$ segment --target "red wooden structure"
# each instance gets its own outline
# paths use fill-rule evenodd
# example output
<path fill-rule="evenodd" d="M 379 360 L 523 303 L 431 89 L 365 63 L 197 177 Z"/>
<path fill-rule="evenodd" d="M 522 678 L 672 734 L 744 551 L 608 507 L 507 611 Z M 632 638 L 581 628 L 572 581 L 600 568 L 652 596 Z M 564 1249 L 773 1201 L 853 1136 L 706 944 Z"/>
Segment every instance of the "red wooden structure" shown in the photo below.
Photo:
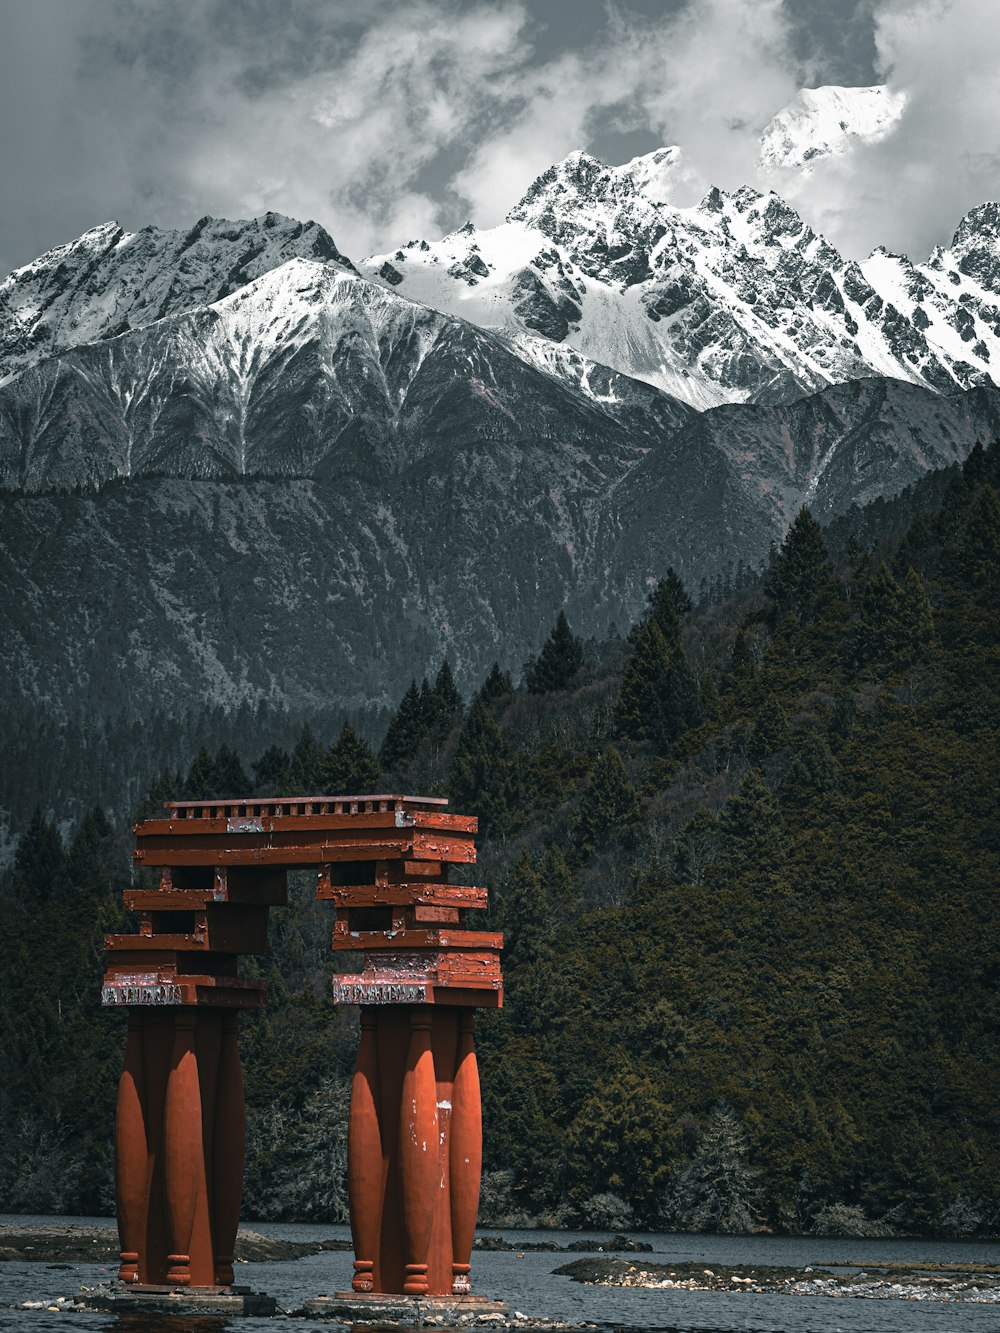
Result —
<path fill-rule="evenodd" d="M 242 1187 L 244 1113 L 237 1013 L 264 1004 L 264 983 L 238 978 L 238 955 L 266 953 L 268 908 L 285 903 L 288 868 L 316 866 L 318 897 L 335 902 L 334 949 L 360 951 L 361 971 L 334 977 L 334 1000 L 361 1006 L 361 1031 L 348 1128 L 348 1179 L 357 1293 L 467 1294 L 481 1170 L 481 1109 L 473 1033 L 474 1008 L 501 1005 L 500 935 L 463 929 L 463 912 L 485 906 L 485 889 L 448 884 L 448 866 L 474 862 L 476 819 L 444 812 L 442 800 L 398 795 L 168 803 L 166 817 L 137 824 L 135 862 L 159 870 L 159 887 L 126 892 L 126 906 L 140 914 L 139 934 L 109 936 L 103 1003 L 129 1006 L 129 1029 L 116 1118 L 116 1170 L 122 1282 L 154 1286 L 225 1287 L 233 1282 L 232 1262 Z"/>

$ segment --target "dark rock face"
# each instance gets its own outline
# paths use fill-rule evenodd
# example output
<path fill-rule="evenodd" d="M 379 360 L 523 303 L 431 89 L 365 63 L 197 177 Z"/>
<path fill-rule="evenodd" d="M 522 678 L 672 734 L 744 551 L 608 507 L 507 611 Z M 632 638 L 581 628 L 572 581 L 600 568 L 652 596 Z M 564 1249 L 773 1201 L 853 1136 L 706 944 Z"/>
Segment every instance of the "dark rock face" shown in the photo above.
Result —
<path fill-rule="evenodd" d="M 927 468 L 955 460 L 1000 428 L 1000 394 L 990 389 L 948 397 L 881 379 L 840 386 L 788 406 L 731 405 L 699 415 L 642 382 L 628 379 L 542 338 L 518 356 L 504 339 L 407 301 L 340 268 L 296 260 L 222 302 L 40 364 L 0 389 L 0 453 L 9 494 L 0 498 L 1 610 L 8 629 L 0 644 L 8 707 L 41 703 L 67 719 L 267 699 L 303 707 L 395 702 L 413 671 L 449 652 L 465 689 L 477 682 L 495 657 L 516 668 L 561 605 L 583 635 L 627 624 L 642 603 L 648 581 L 672 563 L 691 586 L 741 560 L 758 565 L 804 501 L 824 516 L 901 488 Z"/>
<path fill-rule="evenodd" d="M 12 274 L 0 286 L 0 378 L 73 346 L 117 336 L 171 315 L 218 301 L 295 256 L 354 270 L 322 227 L 271 213 L 261 218 L 234 222 L 204 217 L 188 231 L 165 231 L 151 226 L 129 235 L 114 221 L 95 228 L 73 242 L 49 252 Z"/>
<path fill-rule="evenodd" d="M 613 169 L 579 152 L 541 174 L 499 229 L 476 233 L 477 246 L 489 264 L 495 300 L 471 316 L 491 326 L 520 326 L 569 345 L 623 373 L 637 375 L 700 408 L 736 401 L 788 402 L 832 384 L 880 374 L 946 392 L 992 382 L 991 369 L 1000 354 L 1000 230 L 1000 204 L 985 204 L 962 219 L 950 251 L 939 251 L 920 267 L 881 248 L 862 264 L 846 260 L 777 196 L 744 187 L 730 193 L 713 188 L 697 208 L 673 208 L 658 176 L 670 149 Z M 409 269 L 403 288 L 444 310 L 461 313 L 463 300 L 448 282 L 449 266 L 429 288 L 417 273 Z M 560 319 L 539 307 L 558 303 L 549 279 L 555 265 L 576 284 L 577 316 Z M 519 235 L 538 252 L 530 267 L 542 294 L 529 301 Z M 429 247 L 421 263 L 433 266 L 439 250 L 454 255 L 458 233 Z"/>
<path fill-rule="evenodd" d="M 803 502 L 825 517 L 899 490 L 927 469 L 960 459 L 1000 429 L 996 390 L 955 391 L 955 372 L 975 383 L 999 318 L 979 285 L 945 308 L 939 283 L 885 255 L 904 291 L 921 292 L 929 329 L 950 317 L 950 335 L 965 353 L 950 369 L 926 357 L 917 319 L 879 293 L 863 271 L 822 269 L 826 245 L 773 200 L 749 190 L 711 200 L 704 216 L 748 238 L 718 252 L 717 274 L 752 312 L 714 298 L 681 228 L 668 233 L 629 181 L 583 159 L 526 197 L 537 232 L 522 233 L 513 301 L 519 323 L 493 332 L 404 297 L 412 269 L 435 258 L 424 242 L 400 249 L 371 282 L 361 277 L 320 228 L 271 215 L 252 223 L 203 222 L 186 234 L 101 228 L 16 273 L 2 288 L 0 341 L 11 377 L 0 388 L 0 610 L 7 629 L 0 642 L 6 708 L 39 705 L 66 721 L 268 699 L 302 708 L 396 701 L 411 674 L 448 652 L 466 689 L 496 660 L 517 668 L 560 606 L 583 635 L 627 624 L 642 603 L 648 582 L 672 564 L 691 586 L 741 561 L 759 565 Z M 665 326 L 692 373 L 756 399 L 697 414 L 688 402 L 581 354 L 572 340 L 623 285 L 634 319 L 626 346 L 638 369 L 659 352 L 637 333 Z M 819 368 L 829 352 L 786 285 L 809 291 L 812 308 L 847 318 L 836 367 L 868 368 L 854 341 L 863 319 L 878 320 L 933 388 L 872 377 L 832 386 Z M 462 230 L 463 289 L 471 302 L 497 278 L 485 233 Z M 628 234 L 597 241 L 592 210 L 607 199 L 635 222 Z M 753 254 L 750 227 L 765 217 L 788 245 Z M 785 352 L 764 352 L 764 330 L 777 330 Z M 605 277 L 591 278 L 579 261 L 585 249 Z M 629 266 L 642 262 L 657 276 L 633 282 Z M 809 358 L 789 358 L 791 330 Z M 559 218 L 567 198 L 577 199 L 574 219 Z M 984 232 L 968 225 L 965 254 Z"/>

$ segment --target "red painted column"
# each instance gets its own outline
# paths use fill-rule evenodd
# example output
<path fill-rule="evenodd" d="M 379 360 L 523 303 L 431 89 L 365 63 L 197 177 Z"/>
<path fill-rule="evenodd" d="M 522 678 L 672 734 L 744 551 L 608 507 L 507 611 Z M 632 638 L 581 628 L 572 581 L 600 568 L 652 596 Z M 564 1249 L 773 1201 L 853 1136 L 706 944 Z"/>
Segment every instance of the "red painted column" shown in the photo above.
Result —
<path fill-rule="evenodd" d="M 482 1118 L 480 1084 L 474 1042 L 474 1012 L 465 1011 L 460 1015 L 457 1063 L 452 1096 L 450 1160 L 450 1182 L 453 1258 L 453 1294 L 467 1294 L 470 1290 L 471 1253 L 478 1211 L 482 1168 Z"/>
<path fill-rule="evenodd" d="M 201 1103 L 195 1042 L 195 1009 L 183 1008 L 176 1012 L 171 1066 L 167 1082 L 164 1124 L 165 1178 L 169 1241 L 167 1283 L 173 1285 L 191 1285 L 190 1248 L 198 1199 L 199 1178 L 203 1168 Z"/>
<path fill-rule="evenodd" d="M 352 1286 L 357 1293 L 373 1292 L 378 1281 L 376 1270 L 381 1243 L 381 1225 L 385 1188 L 385 1177 L 378 1100 L 378 1060 L 375 1013 L 370 1006 L 361 1009 L 361 1031 L 356 1064 L 352 1085 L 348 1129 L 348 1195 L 355 1259 Z"/>
<path fill-rule="evenodd" d="M 124 1066 L 119 1082 L 115 1126 L 116 1204 L 121 1253 L 120 1280 L 126 1283 L 138 1283 L 140 1256 L 145 1251 L 149 1196 L 147 1129 L 145 1107 L 145 1081 L 143 1069 L 143 1029 L 141 1013 L 133 1010 L 129 1013 Z"/>
<path fill-rule="evenodd" d="M 234 1282 L 233 1258 L 241 1205 L 245 1146 L 245 1112 L 243 1079 L 238 1040 L 239 1018 L 237 1013 L 227 1013 L 222 1017 L 221 1042 L 215 1104 L 212 1162 L 213 1198 L 213 1237 L 215 1253 L 215 1283 L 226 1287 Z"/>
<path fill-rule="evenodd" d="M 399 1132 L 402 1208 L 407 1257 L 404 1286 L 405 1294 L 422 1295 L 428 1291 L 428 1256 L 435 1204 L 439 1154 L 435 1075 L 431 1042 L 431 1013 L 428 1008 L 415 1006 L 410 1011 L 410 1042 L 403 1084 Z"/>

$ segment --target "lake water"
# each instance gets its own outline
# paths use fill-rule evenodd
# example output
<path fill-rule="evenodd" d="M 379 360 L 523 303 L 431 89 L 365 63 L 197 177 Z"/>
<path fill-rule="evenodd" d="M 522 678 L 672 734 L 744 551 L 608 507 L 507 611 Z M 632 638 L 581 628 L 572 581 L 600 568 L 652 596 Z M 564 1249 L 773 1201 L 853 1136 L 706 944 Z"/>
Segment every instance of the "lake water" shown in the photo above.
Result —
<path fill-rule="evenodd" d="M 621 1329 L 701 1333 L 1000 1333 L 1000 1305 L 762 1294 L 597 1288 L 555 1276 L 552 1271 L 580 1254 L 516 1252 L 476 1252 L 473 1256 L 473 1288 L 480 1294 L 505 1300 L 513 1311 L 579 1323 L 590 1322 Z M 1000 1247 L 974 1242 L 868 1241 L 646 1234 L 654 1252 L 637 1258 L 654 1263 L 752 1264 L 797 1267 L 837 1260 L 860 1262 L 1000 1262 Z M 81 1284 L 95 1285 L 114 1276 L 114 1270 L 97 1264 L 50 1265 L 0 1262 L 0 1329 L 31 1333 L 76 1329 L 82 1333 L 275 1333 L 285 1321 L 171 1316 L 158 1319 L 118 1317 L 95 1313 L 53 1313 L 12 1309 L 18 1301 L 73 1296 Z M 348 1289 L 352 1272 L 350 1252 L 325 1252 L 290 1262 L 240 1264 L 236 1281 L 276 1297 L 280 1310 L 300 1307 L 309 1298 Z M 270 1236 L 291 1239 L 347 1238 L 348 1229 L 318 1225 L 286 1225 L 246 1222 L 247 1227 Z M 515 1244 L 550 1239 L 560 1243 L 608 1233 L 501 1231 Z M 111 1219 L 5 1217 L 0 1222 L 30 1224 L 76 1222 L 113 1227 Z M 303 1333 L 336 1327 L 320 1320 L 290 1321 L 290 1328 Z"/>

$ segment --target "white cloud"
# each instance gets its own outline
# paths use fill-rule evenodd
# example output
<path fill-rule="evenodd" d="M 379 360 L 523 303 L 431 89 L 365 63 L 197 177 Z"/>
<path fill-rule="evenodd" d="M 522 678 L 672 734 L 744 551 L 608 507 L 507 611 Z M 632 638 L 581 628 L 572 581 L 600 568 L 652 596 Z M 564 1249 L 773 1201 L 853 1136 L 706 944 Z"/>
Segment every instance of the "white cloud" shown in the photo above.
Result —
<path fill-rule="evenodd" d="M 921 261 L 936 243 L 947 243 L 960 217 L 973 206 L 1000 194 L 1000 81 L 995 73 L 1000 46 L 1000 7 L 992 0 L 883 0 L 875 8 L 875 29 L 880 75 L 892 90 L 906 93 L 906 109 L 895 131 L 879 143 L 860 145 L 844 159 L 819 162 L 809 180 L 788 178 L 781 187 L 809 221 L 849 254 L 862 257 L 879 243 Z"/>
<path fill-rule="evenodd" d="M 284 0 L 79 0 L 6 0 L 17 22 L 0 82 L 7 133 L 0 145 L 0 170 L 9 204 L 5 244 L 19 262 L 111 215 L 129 225 L 187 225 L 204 213 L 238 216 L 273 209 L 322 222 L 354 258 L 441 230 L 469 213 L 483 226 L 497 221 L 549 164 L 598 139 L 609 124 L 683 146 L 687 168 L 678 202 L 690 202 L 713 183 L 729 189 L 755 179 L 759 131 L 797 89 L 801 73 L 786 7 L 778 0 L 690 0 L 656 20 L 609 7 L 607 26 L 588 43 L 541 60 L 532 52 L 530 0 Z M 1000 7 L 995 0 L 875 0 L 878 57 L 889 85 L 908 94 L 907 112 L 898 130 L 882 143 L 817 166 L 809 180 L 790 178 L 785 186 L 805 217 L 849 253 L 864 253 L 878 242 L 922 256 L 935 240 L 946 239 L 962 211 L 997 192 L 1000 90 L 994 67 L 1000 40 Z"/>
<path fill-rule="evenodd" d="M 762 126 L 797 91 L 788 22 L 779 0 L 692 0 L 673 17 L 653 22 L 616 18 L 606 39 L 584 52 L 567 53 L 539 70 L 525 71 L 518 84 L 523 107 L 512 122 L 481 141 L 470 164 L 458 177 L 455 186 L 473 202 L 476 219 L 494 223 L 540 171 L 586 143 L 595 116 L 615 114 L 624 128 L 648 128 L 665 144 L 680 144 L 690 169 L 688 188 L 677 202 L 691 202 L 711 184 L 734 188 L 752 178 Z"/>

